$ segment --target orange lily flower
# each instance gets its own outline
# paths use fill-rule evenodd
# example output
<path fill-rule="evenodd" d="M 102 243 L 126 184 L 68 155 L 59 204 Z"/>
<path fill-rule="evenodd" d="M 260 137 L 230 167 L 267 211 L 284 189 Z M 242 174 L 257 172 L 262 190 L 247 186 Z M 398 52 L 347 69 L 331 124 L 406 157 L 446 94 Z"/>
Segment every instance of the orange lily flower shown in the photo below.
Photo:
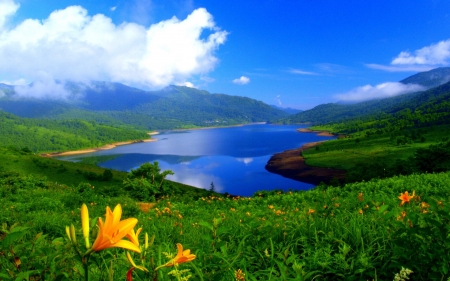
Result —
<path fill-rule="evenodd" d="M 139 228 L 135 233 L 134 229 L 131 229 L 129 233 L 126 235 L 129 240 L 135 245 L 138 247 L 139 247 L 139 241 L 138 239 L 140 232 L 141 234 L 142 228 Z"/>
<path fill-rule="evenodd" d="M 402 195 L 402 192 L 398 198 L 402 201 L 400 205 L 402 205 L 407 202 L 410 202 L 411 199 L 414 198 L 414 194 L 410 196 L 408 192 L 409 191 L 405 191 Z"/>
<path fill-rule="evenodd" d="M 122 209 L 119 203 L 112 212 L 108 206 L 106 209 L 105 220 L 104 224 L 102 218 L 98 219 L 99 232 L 97 237 L 91 248 L 94 251 L 100 251 L 109 248 L 114 247 L 118 247 L 130 250 L 139 253 L 141 252 L 140 248 L 135 243 L 127 240 L 122 240 L 124 237 L 131 233 L 131 232 L 138 221 L 136 218 L 130 218 L 120 221 L 122 213 Z"/>
<path fill-rule="evenodd" d="M 183 251 L 183 247 L 182 244 L 178 243 L 177 244 L 178 252 L 175 258 L 172 259 L 172 260 L 162 266 L 165 267 L 174 266 L 182 263 L 189 262 L 195 259 L 197 257 L 193 254 L 191 254 L 189 249 Z"/>

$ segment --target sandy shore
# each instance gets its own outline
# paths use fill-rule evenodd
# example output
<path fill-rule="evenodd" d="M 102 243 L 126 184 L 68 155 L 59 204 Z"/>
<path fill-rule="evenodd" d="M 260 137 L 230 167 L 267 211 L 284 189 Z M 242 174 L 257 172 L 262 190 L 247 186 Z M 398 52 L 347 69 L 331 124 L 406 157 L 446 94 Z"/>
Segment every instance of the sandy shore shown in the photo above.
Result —
<path fill-rule="evenodd" d="M 118 142 L 95 148 L 79 150 L 72 151 L 60 152 L 41 154 L 41 156 L 46 157 L 68 156 L 73 155 L 83 154 L 90 153 L 103 150 L 107 150 L 112 149 L 118 146 L 126 145 L 130 144 L 148 142 L 153 142 L 158 140 L 156 139 L 151 138 L 149 139 L 133 141 L 119 142 Z M 153 132 L 151 133 L 147 133 L 150 135 L 154 135 L 159 133 L 157 132 Z"/>

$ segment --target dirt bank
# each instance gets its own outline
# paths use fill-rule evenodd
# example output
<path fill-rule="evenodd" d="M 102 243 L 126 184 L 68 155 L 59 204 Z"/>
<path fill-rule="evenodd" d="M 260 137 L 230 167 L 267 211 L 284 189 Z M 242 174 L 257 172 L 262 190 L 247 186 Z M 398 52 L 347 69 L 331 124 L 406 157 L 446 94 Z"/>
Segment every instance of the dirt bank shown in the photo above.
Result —
<path fill-rule="evenodd" d="M 267 171 L 295 180 L 316 185 L 321 182 L 328 183 L 334 178 L 344 181 L 346 175 L 345 171 L 327 168 L 315 167 L 306 165 L 305 160 L 302 155 L 303 150 L 313 147 L 319 144 L 321 142 L 313 142 L 304 145 L 299 148 L 285 151 L 272 156 L 265 167 Z"/>

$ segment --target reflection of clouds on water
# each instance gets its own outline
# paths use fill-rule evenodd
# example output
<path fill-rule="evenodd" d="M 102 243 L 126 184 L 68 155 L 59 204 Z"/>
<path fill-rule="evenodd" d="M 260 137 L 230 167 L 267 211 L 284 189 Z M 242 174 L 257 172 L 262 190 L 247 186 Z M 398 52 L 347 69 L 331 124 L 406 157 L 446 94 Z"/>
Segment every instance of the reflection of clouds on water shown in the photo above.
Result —
<path fill-rule="evenodd" d="M 198 168 L 202 168 L 206 170 L 212 170 L 220 166 L 220 163 L 216 162 L 212 162 L 209 164 L 204 166 L 196 167 Z"/>
<path fill-rule="evenodd" d="M 237 158 L 235 159 L 239 162 L 241 162 L 247 165 L 251 163 L 251 161 L 252 163 L 254 159 L 252 158 Z"/>
<path fill-rule="evenodd" d="M 176 174 L 167 176 L 167 179 L 189 185 L 204 189 L 208 189 L 211 187 L 211 183 L 214 183 L 214 188 L 216 192 L 223 192 L 224 188 L 220 178 L 216 176 L 209 174 L 202 173 L 197 169 L 192 169 L 187 166 L 183 165 L 179 169 L 173 170 Z"/>

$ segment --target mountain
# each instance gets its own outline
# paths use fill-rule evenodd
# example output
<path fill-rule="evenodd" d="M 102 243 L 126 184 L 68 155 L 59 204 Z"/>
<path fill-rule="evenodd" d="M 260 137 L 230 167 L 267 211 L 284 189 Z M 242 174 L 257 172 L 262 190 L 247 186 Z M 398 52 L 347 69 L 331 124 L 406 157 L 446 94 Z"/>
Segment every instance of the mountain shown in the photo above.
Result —
<path fill-rule="evenodd" d="M 423 92 L 416 92 L 388 98 L 372 100 L 356 103 L 331 103 L 319 105 L 313 108 L 288 117 L 281 120 L 278 122 L 287 124 L 298 123 L 307 123 L 322 124 L 332 122 L 338 122 L 355 118 L 360 118 L 366 116 L 393 112 L 407 106 L 409 100 L 413 100 Z M 438 86 L 445 84 L 450 81 L 450 67 L 438 68 L 425 72 L 417 73 L 399 82 L 404 84 L 411 83 L 418 84 L 431 89 Z"/>
<path fill-rule="evenodd" d="M 289 107 L 286 108 L 274 105 L 271 105 L 273 108 L 281 110 L 287 113 L 292 115 L 295 114 L 302 112 L 303 110 L 291 108 Z"/>
<path fill-rule="evenodd" d="M 81 119 L 95 121 L 101 124 L 128 125 L 147 130 L 169 129 L 200 126 L 225 125 L 244 123 L 273 121 L 288 116 L 289 113 L 256 100 L 244 97 L 221 94 L 212 94 L 206 91 L 182 86 L 170 86 L 158 91 L 146 91 L 117 83 L 97 81 L 89 83 L 68 82 L 63 85 L 70 98 L 58 100 L 22 98 L 14 92 L 7 95 L 0 95 L 0 109 L 22 117 L 56 119 Z"/>
<path fill-rule="evenodd" d="M 406 84 L 418 84 L 430 88 L 438 86 L 446 83 L 450 81 L 450 67 L 440 67 L 442 68 L 431 69 L 433 70 L 418 73 L 400 81 L 401 83 Z"/>

